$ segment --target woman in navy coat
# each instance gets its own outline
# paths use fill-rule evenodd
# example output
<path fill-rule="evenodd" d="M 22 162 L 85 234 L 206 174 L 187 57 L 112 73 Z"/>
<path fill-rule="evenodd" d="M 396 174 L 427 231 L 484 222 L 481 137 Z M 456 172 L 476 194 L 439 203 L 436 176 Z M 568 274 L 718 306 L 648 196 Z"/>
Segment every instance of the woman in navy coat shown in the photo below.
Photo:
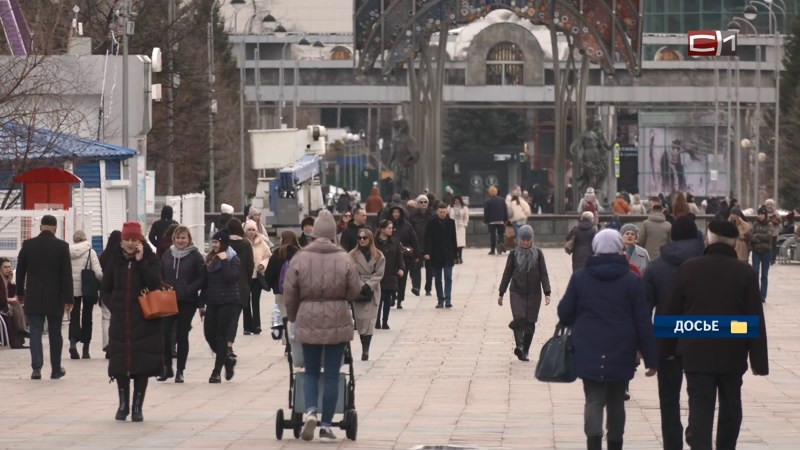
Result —
<path fill-rule="evenodd" d="M 625 420 L 624 399 L 627 382 L 632 379 L 637 361 L 637 351 L 642 353 L 648 376 L 654 376 L 657 366 L 657 354 L 653 328 L 643 283 L 631 270 L 623 252 L 624 244 L 617 230 L 607 229 L 597 234 L 592 241 L 593 256 L 588 259 L 586 267 L 573 273 L 565 294 L 558 306 L 558 313 L 561 323 L 572 327 L 572 339 L 577 376 L 583 380 L 585 399 L 585 428 L 588 450 L 601 449 L 603 432 L 603 411 L 607 409 L 608 421 L 607 428 L 608 450 L 622 449 Z"/>

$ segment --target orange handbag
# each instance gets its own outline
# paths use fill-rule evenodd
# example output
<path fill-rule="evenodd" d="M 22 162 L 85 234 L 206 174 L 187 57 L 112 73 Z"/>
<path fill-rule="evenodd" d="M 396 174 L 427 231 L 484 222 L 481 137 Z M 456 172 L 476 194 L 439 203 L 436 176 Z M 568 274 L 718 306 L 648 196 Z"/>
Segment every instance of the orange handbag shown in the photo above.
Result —
<path fill-rule="evenodd" d="M 150 320 L 178 314 L 177 296 L 172 286 L 162 283 L 162 290 L 150 291 L 147 289 L 142 290 L 138 299 L 144 318 Z"/>

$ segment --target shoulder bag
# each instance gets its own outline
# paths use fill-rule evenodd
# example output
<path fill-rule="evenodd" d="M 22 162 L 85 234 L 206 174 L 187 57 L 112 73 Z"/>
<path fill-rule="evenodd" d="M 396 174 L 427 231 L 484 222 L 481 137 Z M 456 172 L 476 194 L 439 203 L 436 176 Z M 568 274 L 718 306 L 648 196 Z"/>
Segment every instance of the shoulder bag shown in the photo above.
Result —
<path fill-rule="evenodd" d="M 564 249 L 566 253 L 571 255 L 574 251 L 575 245 L 575 236 L 574 234 L 571 238 L 566 241 L 564 245 Z"/>
<path fill-rule="evenodd" d="M 546 342 L 542 348 L 535 372 L 536 379 L 543 382 L 554 382 L 571 383 L 577 379 L 574 358 L 574 354 L 571 339 L 571 329 L 559 323 L 556 327 L 554 335 Z"/>
<path fill-rule="evenodd" d="M 100 284 L 94 271 L 92 261 L 91 263 L 92 250 L 90 249 L 85 265 L 80 274 L 81 278 L 81 290 L 83 299 L 93 302 L 97 300 L 99 296 Z"/>
<path fill-rule="evenodd" d="M 150 291 L 147 289 L 143 289 L 138 299 L 144 318 L 148 320 L 157 319 L 178 314 L 177 297 L 173 287 L 163 282 L 161 290 Z"/>

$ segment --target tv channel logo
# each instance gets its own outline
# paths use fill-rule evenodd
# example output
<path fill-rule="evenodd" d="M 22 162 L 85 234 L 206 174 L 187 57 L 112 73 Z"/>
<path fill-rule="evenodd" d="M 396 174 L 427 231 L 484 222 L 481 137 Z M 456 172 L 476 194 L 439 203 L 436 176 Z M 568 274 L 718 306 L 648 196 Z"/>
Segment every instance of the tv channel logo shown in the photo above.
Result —
<path fill-rule="evenodd" d="M 737 32 L 714 30 L 702 30 L 700 31 L 689 31 L 688 35 L 688 52 L 689 56 L 735 56 L 737 52 Z"/>
<path fill-rule="evenodd" d="M 755 338 L 760 337 L 760 318 L 756 316 L 656 316 L 654 323 L 656 337 L 663 338 Z"/>

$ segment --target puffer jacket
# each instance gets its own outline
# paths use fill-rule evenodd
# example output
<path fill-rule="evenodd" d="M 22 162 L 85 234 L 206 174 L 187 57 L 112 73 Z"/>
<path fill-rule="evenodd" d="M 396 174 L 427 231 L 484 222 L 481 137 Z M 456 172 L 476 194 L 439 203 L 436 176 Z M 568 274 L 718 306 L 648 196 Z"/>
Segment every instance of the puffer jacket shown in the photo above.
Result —
<path fill-rule="evenodd" d="M 221 305 L 236 304 L 240 298 L 240 273 L 242 270 L 241 262 L 235 250 L 229 247 L 227 251 L 227 258 L 224 260 L 215 259 L 206 264 L 206 285 L 200 298 L 201 302 L 200 306 L 203 307 L 207 304 L 214 305 Z"/>
<path fill-rule="evenodd" d="M 73 287 L 73 296 L 78 297 L 83 295 L 82 291 L 81 272 L 84 268 L 93 270 L 96 276 L 98 281 L 102 281 L 103 271 L 96 252 L 92 249 L 91 242 L 87 240 L 79 243 L 69 245 L 72 271 Z"/>
<path fill-rule="evenodd" d="M 662 213 L 654 213 L 649 215 L 647 220 L 642 223 L 641 230 L 639 235 L 638 244 L 646 249 L 652 260 L 660 256 L 660 248 L 664 245 L 670 242 L 671 225 Z"/>
<path fill-rule="evenodd" d="M 256 235 L 255 240 L 251 241 L 254 263 L 254 267 L 252 273 L 252 280 L 258 277 L 259 272 L 258 268 L 260 263 L 264 268 L 261 272 L 265 271 L 272 253 L 267 242 L 266 243 L 260 235 Z"/>
<path fill-rule="evenodd" d="M 421 254 L 420 242 L 418 241 L 417 234 L 412 225 L 406 219 L 407 214 L 405 209 L 400 205 L 394 205 L 390 208 L 388 217 L 393 223 L 395 229 L 393 234 L 393 238 L 400 242 L 401 246 L 413 249 L 414 255 L 405 258 L 406 264 L 410 265 L 414 258 L 419 258 Z M 400 217 L 398 220 L 394 220 L 392 216 L 393 212 L 396 208 L 400 213 Z"/>
<path fill-rule="evenodd" d="M 514 200 L 507 203 L 507 212 L 509 221 L 515 224 L 525 224 L 531 214 L 530 205 L 525 201 L 520 199 L 518 204 L 518 202 Z"/>
<path fill-rule="evenodd" d="M 176 258 L 170 250 L 163 254 L 161 258 L 161 272 L 162 280 L 174 288 L 178 301 L 188 303 L 197 304 L 199 297 L 199 291 L 205 287 L 206 281 L 206 268 L 204 260 L 202 256 L 196 248 L 192 246 L 184 256 Z"/>
<path fill-rule="evenodd" d="M 335 345 L 348 342 L 354 338 L 354 323 L 349 303 L 359 295 L 363 284 L 359 273 L 348 254 L 334 243 L 326 239 L 317 239 L 295 255 L 289 266 L 284 283 L 284 298 L 286 305 L 288 320 L 296 324 L 296 341 L 305 344 Z"/>
<path fill-rule="evenodd" d="M 752 239 L 750 244 L 752 252 L 768 252 L 772 251 L 772 239 L 774 231 L 773 225 L 769 220 L 762 222 L 757 220 L 752 223 Z"/>

